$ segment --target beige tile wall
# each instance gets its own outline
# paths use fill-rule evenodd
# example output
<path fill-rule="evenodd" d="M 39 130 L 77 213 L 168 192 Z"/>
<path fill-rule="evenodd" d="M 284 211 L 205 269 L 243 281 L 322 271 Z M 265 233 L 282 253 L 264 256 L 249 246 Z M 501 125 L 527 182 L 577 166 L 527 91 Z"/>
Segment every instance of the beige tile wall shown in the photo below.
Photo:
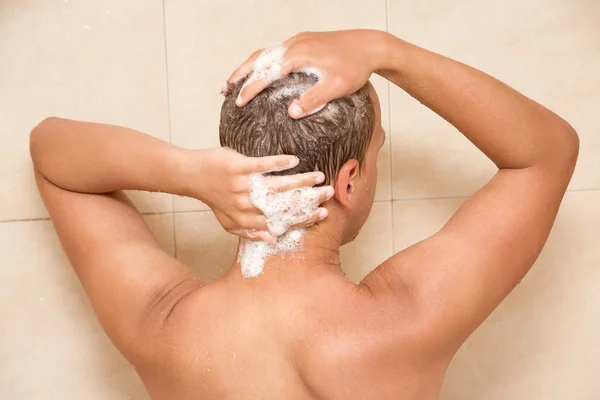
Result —
<path fill-rule="evenodd" d="M 272 0 L 238 1 L 148 0 L 141 2 L 132 0 L 0 0 L 0 289 L 0 399 L 147 399 L 138 377 L 107 340 L 62 252 L 34 186 L 27 148 L 27 132 L 43 117 L 54 115 L 127 125 L 184 147 L 218 146 L 219 88 L 229 73 L 253 49 L 274 43 L 298 31 L 365 27 L 382 29 L 490 72 L 559 113 L 572 123 L 581 136 L 581 159 L 548 245 L 530 274 L 461 349 L 450 368 L 443 389 L 442 400 L 495 399 L 600 399 L 600 322 L 600 278 L 600 130 L 597 116 L 600 106 L 600 4 L 597 0 L 504 1 L 312 0 L 291 3 Z M 342 259 L 348 278 L 355 282 L 390 255 L 438 230 L 454 210 L 495 172 L 493 166 L 449 125 L 384 80 L 374 79 L 381 99 L 384 123 L 390 137 L 379 159 L 380 179 L 373 212 L 358 239 L 343 249 Z M 134 195 L 150 226 L 163 246 L 208 280 L 219 274 L 235 254 L 235 240 L 224 233 L 205 205 L 193 200 L 141 193 Z"/>

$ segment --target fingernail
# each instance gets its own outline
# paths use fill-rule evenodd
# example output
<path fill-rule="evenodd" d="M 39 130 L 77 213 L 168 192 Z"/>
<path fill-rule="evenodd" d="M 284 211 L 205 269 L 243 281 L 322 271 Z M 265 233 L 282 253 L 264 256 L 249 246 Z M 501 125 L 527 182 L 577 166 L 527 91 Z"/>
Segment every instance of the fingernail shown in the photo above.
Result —
<path fill-rule="evenodd" d="M 275 244 L 277 241 L 276 237 L 273 235 L 269 233 L 266 233 L 265 236 L 265 241 L 270 244 Z"/>
<path fill-rule="evenodd" d="M 325 178 L 324 174 L 322 173 L 318 173 L 315 179 L 315 184 L 319 184 L 324 182 Z"/>
<path fill-rule="evenodd" d="M 290 161 L 289 164 L 290 167 L 294 167 L 298 165 L 299 163 L 299 158 L 294 156 Z"/>
<path fill-rule="evenodd" d="M 237 106 L 241 106 L 243 101 L 242 96 L 241 98 L 241 93 L 240 93 L 237 98 L 236 100 L 236 104 Z"/>
<path fill-rule="evenodd" d="M 334 195 L 335 191 L 333 187 L 332 186 L 328 186 L 326 190 L 326 196 L 328 200 L 332 198 Z"/>
<path fill-rule="evenodd" d="M 319 211 L 319 220 L 321 220 L 325 219 L 328 215 L 328 210 L 325 208 L 320 208 Z"/>
<path fill-rule="evenodd" d="M 289 112 L 291 117 L 298 118 L 302 115 L 302 109 L 297 103 L 293 103 L 290 107 Z"/>

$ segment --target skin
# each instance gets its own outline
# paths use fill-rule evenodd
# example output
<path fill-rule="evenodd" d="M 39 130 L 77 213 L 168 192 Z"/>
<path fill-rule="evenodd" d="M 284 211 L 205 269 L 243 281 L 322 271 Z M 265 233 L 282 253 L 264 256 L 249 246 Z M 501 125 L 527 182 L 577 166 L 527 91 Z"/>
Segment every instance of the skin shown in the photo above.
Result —
<path fill-rule="evenodd" d="M 488 75 L 452 60 L 417 47 L 383 32 L 359 30 L 300 34 L 286 42 L 288 72 L 310 64 L 327 71 L 327 78 L 295 103 L 308 112 L 324 102 L 359 89 L 373 72 L 384 76 L 451 123 L 498 166 L 497 174 L 468 200 L 438 233 L 392 256 L 356 285 L 345 280 L 339 262 L 339 246 L 355 238 L 371 209 L 377 176 L 376 159 L 384 138 L 377 94 L 370 92 L 378 117 L 362 169 L 354 159 L 344 163 L 335 182 L 333 197 L 323 204 L 330 216 L 308 228 L 302 249 L 297 254 L 275 255 L 266 262 L 263 276 L 243 280 L 238 263 L 212 284 L 203 283 L 176 260 L 161 252 L 139 214 L 117 191 L 134 188 L 190 195 L 207 202 L 231 232 L 250 227 L 264 231 L 259 214 L 247 202 L 247 174 L 258 166 L 230 152 L 196 152 L 179 149 L 124 128 L 53 119 L 44 121 L 32 131 L 31 148 L 39 189 L 51 215 L 62 244 L 93 305 L 99 319 L 114 344 L 136 368 L 153 399 L 437 399 L 446 368 L 459 347 L 527 273 L 546 241 L 575 166 L 578 150 L 578 134 L 558 116 Z M 265 82 L 247 86 L 240 105 L 246 104 Z M 230 79 L 247 75 L 252 56 Z M 211 200 L 210 190 L 223 190 Z"/>

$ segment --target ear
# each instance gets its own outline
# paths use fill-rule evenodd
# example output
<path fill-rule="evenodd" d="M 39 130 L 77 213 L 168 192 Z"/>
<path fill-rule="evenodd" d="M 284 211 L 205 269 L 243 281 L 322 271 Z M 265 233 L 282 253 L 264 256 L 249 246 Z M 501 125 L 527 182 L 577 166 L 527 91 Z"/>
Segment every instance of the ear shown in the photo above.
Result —
<path fill-rule="evenodd" d="M 343 164 L 338 174 L 335 185 L 335 197 L 344 207 L 349 208 L 351 207 L 355 196 L 357 180 L 356 179 L 359 174 L 359 164 L 357 160 L 352 159 Z"/>

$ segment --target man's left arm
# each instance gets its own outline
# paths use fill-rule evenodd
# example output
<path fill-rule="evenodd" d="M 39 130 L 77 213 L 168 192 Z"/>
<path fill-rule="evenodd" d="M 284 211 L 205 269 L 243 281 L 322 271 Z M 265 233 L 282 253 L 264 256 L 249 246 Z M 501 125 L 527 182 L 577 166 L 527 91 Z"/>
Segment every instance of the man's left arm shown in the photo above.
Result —
<path fill-rule="evenodd" d="M 202 283 L 183 264 L 166 253 L 160 248 L 141 216 L 123 193 L 91 194 L 74 192 L 60 188 L 45 178 L 40 172 L 36 171 L 36 179 L 40 193 L 48 210 L 63 248 L 85 291 L 102 326 L 118 349 L 131 361 L 144 357 L 143 350 L 152 347 L 150 342 L 156 337 L 152 334 L 165 322 L 166 313 L 187 293 L 200 287 Z"/>
<path fill-rule="evenodd" d="M 243 232 L 247 229 L 266 230 L 266 223 L 261 213 L 248 202 L 249 181 L 248 174 L 293 166 L 294 157 L 285 156 L 249 158 L 227 149 L 185 150 L 131 129 L 109 125 L 50 118 L 39 124 L 31 133 L 30 146 L 38 188 L 51 217 L 63 247 L 88 296 L 102 325 L 115 344 L 130 360 L 143 356 L 142 349 L 151 349 L 155 332 L 166 322 L 169 312 L 186 294 L 201 287 L 203 283 L 180 262 L 161 250 L 139 213 L 120 191 L 130 189 L 157 191 L 189 196 L 218 205 L 212 207 L 223 226 L 231 232 Z M 317 173 L 276 178 L 283 188 L 314 185 Z"/>

